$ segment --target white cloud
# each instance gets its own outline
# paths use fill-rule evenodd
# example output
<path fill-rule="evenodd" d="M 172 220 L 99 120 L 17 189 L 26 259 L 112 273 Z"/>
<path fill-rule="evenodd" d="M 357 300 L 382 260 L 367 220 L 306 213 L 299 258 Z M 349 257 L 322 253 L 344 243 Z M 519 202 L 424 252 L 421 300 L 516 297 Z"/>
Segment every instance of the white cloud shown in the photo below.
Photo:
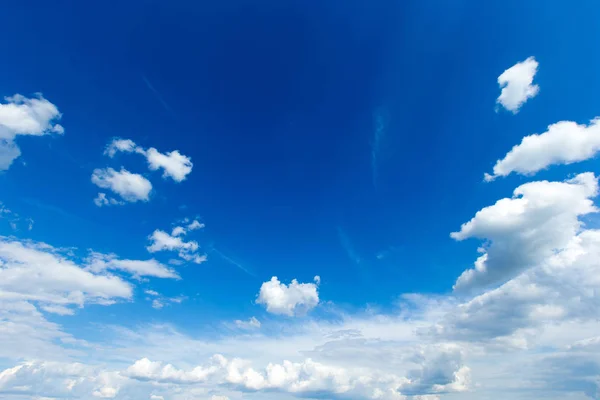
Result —
<path fill-rule="evenodd" d="M 172 231 L 171 236 L 181 236 L 186 234 L 190 231 L 195 231 L 193 230 L 201 229 L 205 227 L 205 225 L 194 219 L 191 223 L 187 218 L 182 221 L 187 225 L 183 226 L 175 226 Z"/>
<path fill-rule="evenodd" d="M 61 254 L 55 249 L 44 243 L 25 242 L 0 236 L 0 297 L 9 300 L 24 300 L 40 302 L 44 304 L 77 305 L 82 306 L 86 303 L 109 303 L 119 299 L 129 299 L 132 295 L 132 288 L 128 283 L 115 276 L 95 274 L 86 270 Z"/>
<path fill-rule="evenodd" d="M 534 57 L 530 57 L 523 61 L 518 63 L 503 72 L 498 78 L 498 83 L 501 89 L 501 93 L 496 102 L 501 105 L 506 109 L 516 114 L 522 105 L 529 99 L 535 97 L 539 91 L 539 86 L 533 84 L 533 80 L 537 72 L 538 64 Z"/>
<path fill-rule="evenodd" d="M 155 309 L 162 309 L 164 306 L 164 302 L 160 299 L 153 299 L 152 302 L 152 307 Z"/>
<path fill-rule="evenodd" d="M 101 188 L 109 189 L 118 194 L 126 201 L 130 202 L 145 201 L 149 201 L 149 195 L 152 189 L 152 184 L 147 179 L 140 175 L 132 173 L 123 168 L 119 171 L 109 168 L 103 169 L 94 169 L 91 180 L 94 184 Z"/>
<path fill-rule="evenodd" d="M 239 320 L 235 320 L 235 324 L 238 328 L 247 330 L 258 329 L 261 327 L 261 323 L 257 318 L 253 316 L 249 320 L 245 321 Z"/>
<path fill-rule="evenodd" d="M 111 198 L 107 197 L 105 193 L 99 192 L 97 197 L 94 199 L 94 203 L 99 207 L 105 206 L 116 205 L 123 205 L 126 204 L 122 201 L 117 200 L 111 197 Z"/>
<path fill-rule="evenodd" d="M 146 248 L 149 252 L 153 253 L 161 251 L 178 251 L 182 250 L 188 252 L 195 252 L 199 247 L 197 242 L 193 241 L 185 242 L 179 237 L 170 235 L 169 233 L 156 229 L 149 237 L 151 244 Z"/>
<path fill-rule="evenodd" d="M 197 264 L 201 264 L 207 260 L 207 256 L 204 254 L 199 254 L 200 248 L 196 241 L 184 241 L 181 237 L 191 230 L 202 228 L 204 225 L 197 222 L 198 221 L 194 221 L 186 226 L 177 226 L 173 229 L 171 235 L 167 232 L 157 229 L 149 236 L 150 244 L 147 249 L 150 253 L 154 253 L 164 251 L 174 251 L 178 252 L 178 256 L 183 260 L 193 262 Z"/>
<path fill-rule="evenodd" d="M 318 283 L 300 283 L 295 279 L 288 285 L 280 282 L 277 277 L 272 277 L 270 281 L 264 282 L 262 285 L 256 302 L 265 306 L 267 311 L 271 313 L 292 316 L 306 312 L 317 306 L 319 302 L 318 289 Z"/>
<path fill-rule="evenodd" d="M 192 222 L 187 225 L 186 229 L 189 231 L 205 228 L 205 225 L 196 220 L 193 220 Z"/>
<path fill-rule="evenodd" d="M 96 273 L 111 270 L 123 271 L 128 273 L 137 278 L 144 277 L 152 277 L 178 279 L 180 278 L 177 272 L 154 259 L 146 260 L 137 260 L 119 259 L 115 254 L 105 254 L 92 252 L 87 260 L 87 269 Z"/>
<path fill-rule="evenodd" d="M 207 380 L 210 376 L 219 370 L 221 361 L 218 357 L 212 360 L 211 365 L 204 367 L 198 366 L 188 371 L 178 369 L 169 363 L 165 365 L 160 362 L 153 362 L 146 358 L 141 359 L 137 361 L 126 370 L 125 374 L 134 379 L 152 381 L 162 383 L 181 383 L 185 384 L 202 382 Z"/>
<path fill-rule="evenodd" d="M 105 154 L 112 158 L 117 152 L 136 153 L 145 156 L 147 160 L 149 169 L 154 170 L 163 169 L 163 178 L 169 177 L 178 182 L 182 182 L 192 170 L 193 164 L 190 157 L 183 155 L 177 150 L 165 153 L 160 152 L 154 148 L 145 149 L 129 139 L 124 139 L 116 138 L 105 148 Z"/>
<path fill-rule="evenodd" d="M 154 148 L 150 148 L 146 152 L 147 161 L 151 170 L 163 169 L 163 177 L 169 177 L 178 182 L 185 180 L 187 175 L 191 173 L 193 165 L 190 158 L 181 154 L 176 150 L 166 153 L 161 153 Z"/>
<path fill-rule="evenodd" d="M 180 226 L 176 226 L 172 231 L 171 236 L 175 236 L 173 237 L 184 235 L 186 234 L 186 229 Z"/>
<path fill-rule="evenodd" d="M 138 147 L 132 140 L 126 139 L 115 138 L 106 148 L 104 154 L 109 156 L 111 158 L 115 156 L 117 152 L 126 152 L 128 153 L 136 151 Z"/>
<path fill-rule="evenodd" d="M 13 97 L 5 97 L 5 103 L 0 103 L 0 171 L 9 169 L 13 161 L 21 155 L 20 149 L 15 142 L 16 137 L 22 135 L 39 136 L 53 134 L 64 134 L 64 128 L 55 122 L 61 118 L 61 114 L 56 106 L 47 100 L 40 93 L 34 98 L 28 98 L 16 93 Z"/>
<path fill-rule="evenodd" d="M 580 125 L 571 121 L 562 121 L 548 126 L 548 130 L 541 134 L 534 134 L 524 137 L 519 145 L 514 146 L 511 151 L 507 153 L 503 159 L 497 161 L 493 169 L 493 175 L 485 174 L 485 180 L 490 181 L 498 177 L 506 176 L 514 172 L 524 175 L 531 175 L 552 165 L 563 165 L 583 161 L 594 157 L 600 150 L 600 118 L 595 118 L 587 125 Z"/>
<path fill-rule="evenodd" d="M 42 305 L 40 308 L 45 311 L 49 313 L 61 315 L 74 315 L 74 309 L 59 305 Z"/>
<path fill-rule="evenodd" d="M 487 241 L 474 267 L 463 272 L 456 282 L 455 290 L 467 290 L 504 282 L 518 273 L 539 263 L 550 256 L 558 249 L 564 248 L 578 231 L 582 224 L 577 217 L 598 211 L 591 198 L 596 197 L 598 190 L 597 178 L 591 173 L 585 173 L 565 182 L 554 182 L 542 181 L 526 183 L 515 189 L 513 197 L 499 200 L 493 205 L 480 210 L 473 219 L 462 225 L 460 231 L 452 233 L 451 237 L 457 240 L 477 238 Z"/>
<path fill-rule="evenodd" d="M 118 393 L 123 379 L 118 373 L 102 371 L 101 369 L 78 363 L 54 362 L 44 362 L 37 361 L 24 363 L 12 368 L 0 372 L 0 394 L 11 396 L 19 396 L 13 398 L 84 398 L 88 399 L 93 397 L 108 398 L 114 398 Z M 44 397 L 39 397 L 40 393 L 44 393 Z"/>
<path fill-rule="evenodd" d="M 155 298 L 152 299 L 151 306 L 155 309 L 159 310 L 173 303 L 179 304 L 186 300 L 184 296 L 173 297 L 169 298 L 170 297 L 165 297 L 156 292 L 152 291 L 146 291 L 146 293 L 151 295 Z"/>

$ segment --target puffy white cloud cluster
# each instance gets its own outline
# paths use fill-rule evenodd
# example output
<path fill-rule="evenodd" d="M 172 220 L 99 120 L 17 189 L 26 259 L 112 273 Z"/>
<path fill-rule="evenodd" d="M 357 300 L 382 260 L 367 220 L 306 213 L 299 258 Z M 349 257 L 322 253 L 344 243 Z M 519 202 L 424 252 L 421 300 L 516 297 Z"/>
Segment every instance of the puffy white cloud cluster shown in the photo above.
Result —
<path fill-rule="evenodd" d="M 315 283 L 300 283 L 295 279 L 288 285 L 280 282 L 277 277 L 272 277 L 270 281 L 264 282 L 261 286 L 256 302 L 265 306 L 267 311 L 274 314 L 293 316 L 306 313 L 315 307 L 319 304 L 318 285 L 320 281 L 320 277 L 314 277 Z"/>
<path fill-rule="evenodd" d="M 192 170 L 193 165 L 190 158 L 181 154 L 176 150 L 164 154 L 153 148 L 145 149 L 129 139 L 114 138 L 106 148 L 104 154 L 112 158 L 119 152 L 130 153 L 136 153 L 144 156 L 147 160 L 149 169 L 153 171 L 163 169 L 163 178 L 170 178 L 177 182 L 182 182 Z M 101 168 L 95 169 L 92 175 L 92 182 L 100 188 L 108 189 L 117 194 L 126 202 L 148 201 L 152 186 L 151 182 L 142 175 L 130 172 L 122 167 L 119 172 L 111 168 Z M 124 202 L 109 197 L 101 191 L 93 201 L 98 207 L 124 204 Z"/>
<path fill-rule="evenodd" d="M 21 155 L 20 149 L 15 142 L 16 136 L 40 136 L 52 134 L 64 135 L 64 129 L 60 124 L 56 123 L 62 116 L 58 109 L 54 104 L 47 100 L 40 94 L 33 98 L 28 98 L 19 94 L 13 96 L 4 98 L 5 102 L 0 104 L 0 171 L 8 170 L 15 159 Z"/>
<path fill-rule="evenodd" d="M 171 233 L 158 229 L 149 236 L 150 244 L 146 249 L 151 253 L 166 251 L 177 252 L 179 257 L 184 260 L 193 262 L 197 264 L 203 263 L 207 258 L 205 254 L 200 254 L 200 248 L 198 243 L 192 240 L 188 241 L 183 240 L 182 237 L 191 231 L 204 228 L 204 224 L 202 224 L 196 220 L 191 221 L 187 219 L 182 220 L 183 225 L 178 225 L 173 228 Z"/>
<path fill-rule="evenodd" d="M 206 381 L 209 377 L 217 372 L 221 368 L 224 361 L 223 356 L 214 356 L 211 365 L 204 367 L 198 366 L 188 371 L 175 368 L 173 365 L 169 364 L 164 365 L 160 362 L 153 362 L 146 358 L 140 359 L 126 369 L 125 374 L 131 378 L 156 382 L 180 383 L 184 384 L 195 383 Z"/>
<path fill-rule="evenodd" d="M 539 85 L 533 84 L 533 80 L 537 72 L 539 64 L 534 57 L 528 57 L 525 61 L 519 62 L 503 72 L 498 78 L 498 83 L 501 89 L 501 93 L 496 102 L 501 105 L 507 110 L 517 113 L 522 105 L 529 99 L 535 97 L 539 91 Z"/>
<path fill-rule="evenodd" d="M 528 268 L 539 265 L 559 249 L 564 249 L 582 226 L 579 217 L 598 211 L 592 200 L 598 193 L 598 182 L 593 173 L 584 173 L 564 182 L 537 181 L 524 184 L 515 189 L 513 197 L 499 200 L 493 205 L 480 210 L 473 219 L 462 225 L 461 230 L 450 235 L 457 240 L 476 238 L 487 240 L 486 246 L 481 249 L 481 254 L 475 263 L 475 267 L 464 272 L 456 281 L 455 289 L 460 290 L 500 283 Z"/>
<path fill-rule="evenodd" d="M 144 149 L 131 140 L 116 138 L 106 147 L 105 154 L 112 158 L 119 152 L 136 153 L 145 156 L 147 160 L 149 169 L 154 170 L 162 169 L 164 178 L 170 178 L 178 182 L 182 182 L 192 170 L 193 165 L 190 157 L 183 155 L 177 150 L 165 153 L 160 152 L 154 148 Z"/>

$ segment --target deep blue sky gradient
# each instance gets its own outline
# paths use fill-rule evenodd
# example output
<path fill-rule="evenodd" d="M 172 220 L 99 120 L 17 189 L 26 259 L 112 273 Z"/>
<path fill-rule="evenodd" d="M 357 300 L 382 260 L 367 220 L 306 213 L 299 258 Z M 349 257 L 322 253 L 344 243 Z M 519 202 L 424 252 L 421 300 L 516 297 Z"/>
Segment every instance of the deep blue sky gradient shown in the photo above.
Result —
<path fill-rule="evenodd" d="M 81 314 L 97 322 L 110 321 L 111 315 L 129 311 L 132 323 L 150 318 L 167 318 L 194 328 L 210 329 L 206 321 L 255 315 L 252 299 L 261 283 L 276 274 L 282 280 L 310 281 L 315 274 L 322 275 L 321 298 L 350 307 L 390 304 L 399 294 L 409 292 L 448 293 L 455 279 L 475 258 L 476 241 L 455 244 L 448 236 L 483 206 L 509 194 L 525 178 L 512 176 L 489 185 L 482 182 L 483 174 L 526 134 L 543 132 L 548 124 L 566 119 L 584 123 L 600 113 L 600 72 L 598 2 L 587 0 L 565 10 L 558 1 L 323 1 L 208 1 L 7 2 L 1 6 L 0 20 L 4 33 L 0 46 L 0 96 L 41 92 L 63 112 L 64 137 L 18 138 L 23 155 L 0 180 L 1 199 L 15 211 L 35 219 L 35 227 L 27 236 L 53 245 L 109 252 L 128 258 L 146 258 L 146 238 L 155 228 L 166 229 L 178 218 L 198 215 L 208 226 L 196 237 L 210 255 L 207 264 L 183 267 L 181 282 L 153 282 L 150 286 L 170 295 L 186 294 L 190 300 L 159 315 L 137 303 L 85 308 Z M 98 189 L 89 182 L 93 168 L 122 165 L 134 172 L 146 171 L 143 159 L 121 154 L 111 161 L 101 153 L 113 136 L 133 139 L 140 145 L 166 151 L 177 149 L 193 159 L 194 167 L 187 180 L 178 184 L 153 174 L 154 193 L 150 203 L 98 209 L 92 202 Z M 508 67 L 532 55 L 541 63 L 536 79 L 542 91 L 515 116 L 494 109 L 499 90 L 496 79 Z M 540 172 L 540 179 L 562 179 L 566 172 L 597 171 L 597 160 Z M 377 145 L 377 174 L 371 169 L 377 117 L 386 121 Z M 213 248 L 253 272 L 246 273 L 222 258 Z M 14 234 L 5 223 L 0 234 Z"/>

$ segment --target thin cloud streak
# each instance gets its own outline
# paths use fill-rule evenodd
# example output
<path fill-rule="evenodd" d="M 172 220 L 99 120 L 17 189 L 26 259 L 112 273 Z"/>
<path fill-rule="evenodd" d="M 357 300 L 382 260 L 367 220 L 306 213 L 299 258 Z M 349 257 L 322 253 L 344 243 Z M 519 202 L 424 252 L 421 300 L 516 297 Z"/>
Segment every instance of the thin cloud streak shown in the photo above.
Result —
<path fill-rule="evenodd" d="M 244 272 L 253 277 L 256 277 L 256 274 L 255 274 L 243 266 L 239 263 L 227 256 L 213 246 L 211 246 L 209 250 L 209 252 L 214 252 L 224 260 L 235 266 Z"/>
<path fill-rule="evenodd" d="M 169 105 L 164 99 L 160 93 L 144 75 L 142 75 L 142 78 L 147 87 L 151 90 L 156 98 L 166 110 L 170 113 L 173 118 L 177 119 L 177 116 L 173 110 Z"/>

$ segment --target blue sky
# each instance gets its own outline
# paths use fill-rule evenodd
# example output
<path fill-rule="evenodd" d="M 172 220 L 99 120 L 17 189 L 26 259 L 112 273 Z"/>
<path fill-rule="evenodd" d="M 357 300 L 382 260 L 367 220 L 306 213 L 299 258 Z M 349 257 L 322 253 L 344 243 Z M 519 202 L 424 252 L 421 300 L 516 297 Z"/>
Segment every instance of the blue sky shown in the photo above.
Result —
<path fill-rule="evenodd" d="M 594 352 L 600 330 L 590 310 L 598 305 L 597 264 L 595 199 L 600 131 L 593 120 L 600 110 L 597 2 L 585 0 L 575 6 L 553 1 L 454 2 L 262 1 L 229 0 L 218 2 L 64 2 L 4 5 L 0 18 L 8 39 L 0 43 L 0 148 L 0 284 L 0 324 L 13 347 L 0 357 L 0 397 L 201 399 L 346 398 L 422 400 L 472 398 L 595 398 L 600 367 L 600 351 Z M 41 370 L 59 380 L 80 377 L 84 382 L 71 389 L 35 381 Z M 287 360 L 293 364 L 282 384 L 264 369 Z M 217 378 L 201 378 L 191 372 L 199 364 Z M 552 362 L 571 359 L 558 379 Z M 252 380 L 248 368 L 262 372 L 266 383 Z M 179 370 L 177 378 L 160 368 L 170 362 Z M 311 378 L 293 383 L 294 367 Z M 383 354 L 393 354 L 379 367 L 372 362 Z M 522 360 L 523 371 L 509 367 L 509 360 Z"/>

